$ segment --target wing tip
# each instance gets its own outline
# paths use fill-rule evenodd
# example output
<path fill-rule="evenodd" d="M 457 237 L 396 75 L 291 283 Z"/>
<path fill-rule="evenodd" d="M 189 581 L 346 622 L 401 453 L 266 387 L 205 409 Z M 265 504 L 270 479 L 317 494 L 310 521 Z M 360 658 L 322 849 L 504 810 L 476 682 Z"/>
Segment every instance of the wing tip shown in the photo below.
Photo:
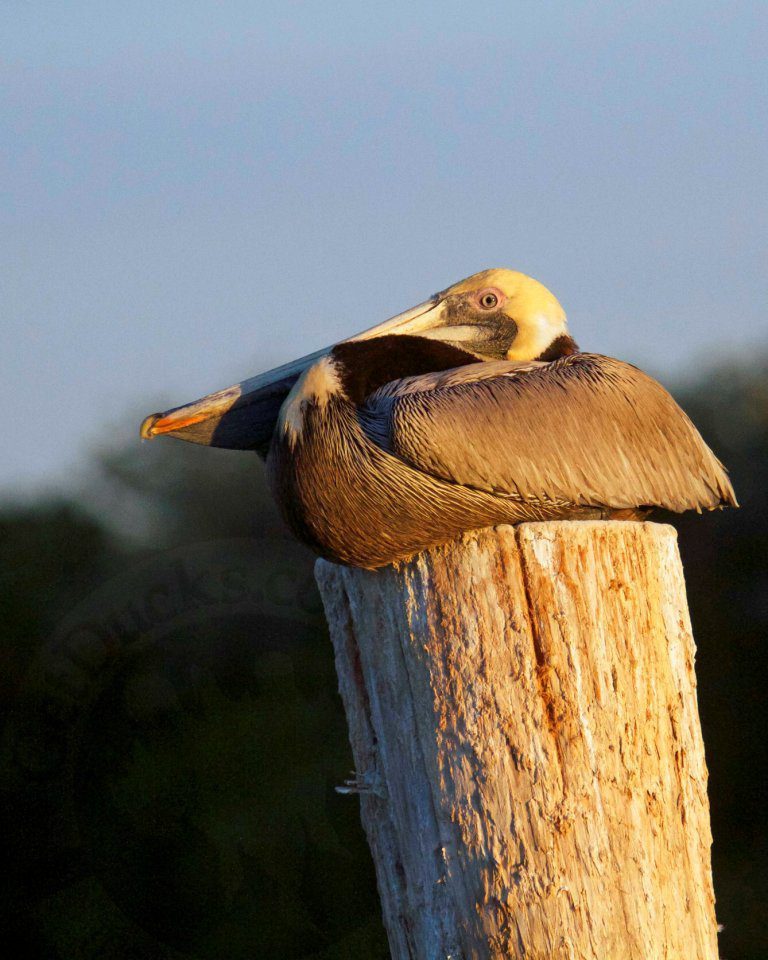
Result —
<path fill-rule="evenodd" d="M 739 508 L 739 504 L 732 484 L 728 476 L 726 468 L 718 462 L 720 469 L 720 474 L 717 479 L 717 492 L 719 495 L 719 501 L 718 505 L 721 509 L 724 507 L 730 507 Z"/>

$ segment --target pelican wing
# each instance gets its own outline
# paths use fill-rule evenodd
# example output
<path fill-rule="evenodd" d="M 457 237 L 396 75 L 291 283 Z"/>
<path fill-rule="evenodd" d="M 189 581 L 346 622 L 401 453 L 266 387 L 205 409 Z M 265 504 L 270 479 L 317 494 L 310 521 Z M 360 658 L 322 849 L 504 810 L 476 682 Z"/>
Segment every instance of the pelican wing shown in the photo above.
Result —
<path fill-rule="evenodd" d="M 594 354 L 576 354 L 551 363 L 489 362 L 392 382 L 371 395 L 360 412 L 362 424 L 374 441 L 416 469 L 449 482 L 517 499 L 624 508 L 657 505 L 677 512 L 737 503 L 725 470 L 672 397 L 657 382 L 629 364 Z"/>

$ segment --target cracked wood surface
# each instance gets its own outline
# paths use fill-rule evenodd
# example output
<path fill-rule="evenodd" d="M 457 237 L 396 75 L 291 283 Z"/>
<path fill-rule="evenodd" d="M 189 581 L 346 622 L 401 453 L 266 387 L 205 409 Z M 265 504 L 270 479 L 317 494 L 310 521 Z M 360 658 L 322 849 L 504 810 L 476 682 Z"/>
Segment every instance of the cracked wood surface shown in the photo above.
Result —
<path fill-rule="evenodd" d="M 477 531 L 395 566 L 371 572 L 319 561 L 316 570 L 335 648 L 340 690 L 347 715 L 363 821 L 375 863 L 385 925 L 395 960 L 518 958 L 533 960 L 717 960 L 705 762 L 697 709 L 693 643 L 675 531 L 664 524 L 623 522 L 545 522 Z"/>

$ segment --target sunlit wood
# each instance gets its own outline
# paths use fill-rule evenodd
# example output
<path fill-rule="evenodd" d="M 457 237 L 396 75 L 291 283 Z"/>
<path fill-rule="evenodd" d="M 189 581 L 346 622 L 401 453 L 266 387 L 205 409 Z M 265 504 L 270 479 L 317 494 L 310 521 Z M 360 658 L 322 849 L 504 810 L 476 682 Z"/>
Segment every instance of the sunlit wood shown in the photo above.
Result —
<path fill-rule="evenodd" d="M 536 958 L 543 960 L 717 960 L 705 762 L 697 709 L 693 643 L 675 532 L 670 526 L 627 522 L 546 522 L 483 530 L 398 565 L 371 572 L 318 561 L 317 575 L 328 616 L 356 767 L 345 789 L 360 793 L 361 815 L 375 861 L 385 923 L 395 959 Z"/>

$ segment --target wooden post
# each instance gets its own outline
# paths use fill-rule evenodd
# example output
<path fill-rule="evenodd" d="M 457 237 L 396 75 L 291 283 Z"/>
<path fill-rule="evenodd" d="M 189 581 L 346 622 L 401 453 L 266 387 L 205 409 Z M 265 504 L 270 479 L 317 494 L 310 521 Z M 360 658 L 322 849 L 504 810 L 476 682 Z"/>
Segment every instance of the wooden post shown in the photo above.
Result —
<path fill-rule="evenodd" d="M 384 918 L 394 960 L 483 960 L 490 957 L 554 960 L 717 960 L 705 760 L 697 710 L 693 643 L 675 531 L 665 524 L 624 522 L 546 522 L 478 531 L 398 565 L 371 572 L 319 561 L 316 572 L 330 627 L 357 773 L 348 789 L 361 793 L 361 814 L 375 862 Z"/>

